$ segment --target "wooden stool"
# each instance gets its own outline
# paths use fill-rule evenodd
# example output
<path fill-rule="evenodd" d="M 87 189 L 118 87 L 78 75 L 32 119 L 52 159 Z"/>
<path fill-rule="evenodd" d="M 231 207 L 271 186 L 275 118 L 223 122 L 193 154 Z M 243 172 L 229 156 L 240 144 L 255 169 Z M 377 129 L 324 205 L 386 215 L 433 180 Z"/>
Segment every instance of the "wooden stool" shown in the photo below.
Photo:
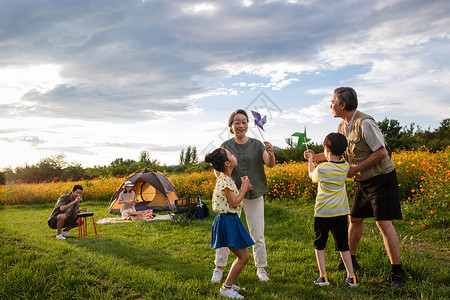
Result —
<path fill-rule="evenodd" d="M 96 237 L 97 236 L 97 232 L 94 217 L 94 212 L 88 212 L 86 213 L 79 213 L 77 214 L 78 220 L 79 234 L 79 238 L 83 237 L 83 238 L 87 236 L 87 228 L 86 217 L 92 216 L 92 219 Z"/>

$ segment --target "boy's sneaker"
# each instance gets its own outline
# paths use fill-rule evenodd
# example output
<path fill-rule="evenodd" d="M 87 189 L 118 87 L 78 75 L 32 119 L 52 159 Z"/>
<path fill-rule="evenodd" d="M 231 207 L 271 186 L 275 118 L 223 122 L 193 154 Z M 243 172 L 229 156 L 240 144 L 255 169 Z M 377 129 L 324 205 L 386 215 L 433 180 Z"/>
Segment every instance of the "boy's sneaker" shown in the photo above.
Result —
<path fill-rule="evenodd" d="M 62 233 L 63 237 L 70 237 L 71 235 L 69 231 L 64 231 L 63 229 Z"/>
<path fill-rule="evenodd" d="M 318 277 L 313 283 L 320 286 L 326 286 L 331 284 L 329 282 L 326 275 L 322 276 L 324 277 Z"/>
<path fill-rule="evenodd" d="M 261 281 L 269 281 L 269 278 L 265 269 L 264 268 L 258 267 L 257 270 L 257 276 L 260 280 Z"/>
<path fill-rule="evenodd" d="M 359 285 L 359 283 L 356 277 L 357 276 L 354 276 L 350 278 L 346 278 L 345 281 L 350 287 L 358 287 Z"/>
<path fill-rule="evenodd" d="M 61 240 L 65 240 L 65 237 L 61 234 L 60 234 L 56 236 L 56 239 Z"/>
<path fill-rule="evenodd" d="M 391 270 L 390 274 L 391 288 L 402 288 L 404 287 L 403 276 L 403 272 L 395 272 Z"/>
<path fill-rule="evenodd" d="M 222 279 L 223 274 L 223 270 L 219 269 L 215 268 L 217 269 L 214 269 L 213 274 L 211 280 L 213 283 L 217 283 L 221 281 Z"/>
<path fill-rule="evenodd" d="M 223 287 L 221 287 L 220 290 L 220 295 L 223 296 L 231 298 L 239 299 L 243 299 L 245 298 L 241 295 L 235 290 L 233 288 L 223 289 Z"/>

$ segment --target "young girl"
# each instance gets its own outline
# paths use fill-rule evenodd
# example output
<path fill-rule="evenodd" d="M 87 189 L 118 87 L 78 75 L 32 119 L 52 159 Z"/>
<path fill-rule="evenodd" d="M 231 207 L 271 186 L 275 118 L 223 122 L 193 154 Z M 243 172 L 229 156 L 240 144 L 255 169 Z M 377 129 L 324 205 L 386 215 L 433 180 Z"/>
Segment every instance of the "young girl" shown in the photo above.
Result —
<path fill-rule="evenodd" d="M 232 298 L 243 299 L 244 297 L 237 292 L 241 289 L 233 283 L 236 279 L 249 259 L 249 252 L 247 248 L 253 245 L 254 243 L 241 221 L 238 214 L 242 206 L 242 200 L 246 192 L 253 189 L 247 176 L 241 178 L 242 182 L 241 189 L 238 190 L 235 183 L 231 178 L 232 171 L 237 165 L 236 157 L 227 150 L 223 148 L 219 148 L 206 155 L 205 161 L 211 164 L 216 171 L 220 172 L 220 176 L 218 177 L 212 199 L 212 208 L 217 214 L 212 226 L 211 243 L 211 247 L 215 249 L 223 247 L 228 247 L 237 257 L 232 266 L 225 282 L 220 289 L 220 295 Z"/>

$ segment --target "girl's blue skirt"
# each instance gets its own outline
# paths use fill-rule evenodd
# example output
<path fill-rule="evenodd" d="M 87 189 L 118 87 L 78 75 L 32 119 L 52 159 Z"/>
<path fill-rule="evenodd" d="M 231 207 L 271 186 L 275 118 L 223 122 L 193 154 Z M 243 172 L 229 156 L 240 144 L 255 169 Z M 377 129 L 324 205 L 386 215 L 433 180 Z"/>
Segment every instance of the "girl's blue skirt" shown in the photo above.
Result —
<path fill-rule="evenodd" d="M 223 247 L 231 247 L 236 249 L 240 249 L 249 247 L 255 244 L 246 229 L 243 225 L 237 213 L 230 213 L 224 214 L 218 213 L 214 221 L 212 226 L 211 241 L 211 247 L 215 249 Z"/>

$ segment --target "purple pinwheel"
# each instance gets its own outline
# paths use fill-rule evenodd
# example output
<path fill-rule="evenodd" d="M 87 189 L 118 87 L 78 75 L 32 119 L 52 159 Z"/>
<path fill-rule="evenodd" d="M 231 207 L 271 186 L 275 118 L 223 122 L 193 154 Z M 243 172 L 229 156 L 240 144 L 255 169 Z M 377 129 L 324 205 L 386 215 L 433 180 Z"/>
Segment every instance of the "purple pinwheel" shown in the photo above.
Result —
<path fill-rule="evenodd" d="M 263 126 L 267 121 L 266 117 L 265 115 L 262 119 L 261 116 L 258 112 L 252 111 L 251 111 L 255 119 L 255 125 L 264 130 Z"/>
<path fill-rule="evenodd" d="M 251 111 L 254 117 L 255 121 L 255 125 L 257 126 L 258 130 L 260 133 L 263 139 L 264 140 L 265 140 L 260 129 L 264 130 L 263 126 L 267 121 L 267 119 L 265 115 L 262 119 L 261 116 L 259 113 L 252 110 Z"/>

